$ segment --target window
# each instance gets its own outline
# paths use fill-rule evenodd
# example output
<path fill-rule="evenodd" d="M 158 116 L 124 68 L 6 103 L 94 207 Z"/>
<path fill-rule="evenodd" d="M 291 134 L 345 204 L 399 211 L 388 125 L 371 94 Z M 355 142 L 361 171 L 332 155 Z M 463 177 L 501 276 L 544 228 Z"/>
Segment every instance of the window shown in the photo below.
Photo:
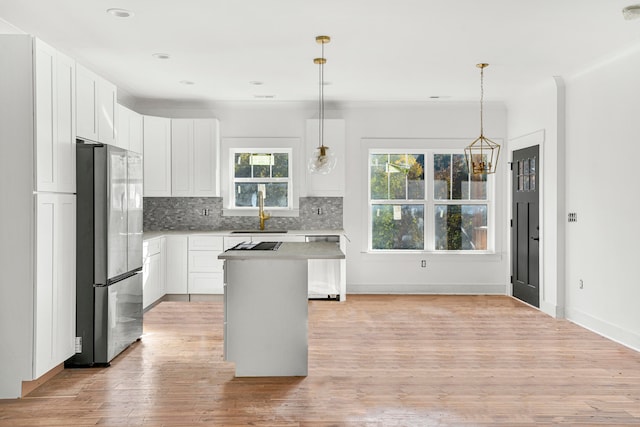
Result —
<path fill-rule="evenodd" d="M 488 250 L 488 220 L 492 206 L 489 200 L 490 184 L 486 175 L 469 174 L 463 151 L 423 150 L 389 151 L 369 150 L 369 180 L 370 250 L 481 251 Z"/>
<path fill-rule="evenodd" d="M 262 151 L 255 149 L 235 149 L 230 152 L 233 160 L 231 191 L 233 208 L 254 208 L 258 206 L 258 192 L 262 190 L 264 197 L 264 206 L 271 208 L 291 209 L 291 197 L 292 178 L 291 167 L 291 149 Z"/>

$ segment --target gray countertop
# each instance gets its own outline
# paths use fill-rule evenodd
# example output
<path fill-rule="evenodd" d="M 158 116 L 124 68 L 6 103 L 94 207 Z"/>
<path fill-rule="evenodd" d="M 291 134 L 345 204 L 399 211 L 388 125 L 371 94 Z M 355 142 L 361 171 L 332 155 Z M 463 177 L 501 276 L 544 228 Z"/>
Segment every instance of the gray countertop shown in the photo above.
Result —
<path fill-rule="evenodd" d="M 267 250 L 229 250 L 222 253 L 218 256 L 219 259 L 228 260 L 258 260 L 271 259 L 275 260 L 280 259 L 344 259 L 345 255 L 335 243 L 327 242 L 311 242 L 307 243 L 297 242 L 283 242 L 277 251 Z"/>
<path fill-rule="evenodd" d="M 277 236 L 282 235 L 299 235 L 308 236 L 339 235 L 343 235 L 345 234 L 344 230 L 289 230 L 285 233 L 271 233 L 258 230 L 245 233 L 233 233 L 232 230 L 167 230 L 163 231 L 151 231 L 143 233 L 143 238 L 146 240 L 164 236 L 177 235 L 207 235 L 228 237 L 231 236 L 253 236 L 257 235 L 274 236 L 273 240 L 278 241 Z"/>

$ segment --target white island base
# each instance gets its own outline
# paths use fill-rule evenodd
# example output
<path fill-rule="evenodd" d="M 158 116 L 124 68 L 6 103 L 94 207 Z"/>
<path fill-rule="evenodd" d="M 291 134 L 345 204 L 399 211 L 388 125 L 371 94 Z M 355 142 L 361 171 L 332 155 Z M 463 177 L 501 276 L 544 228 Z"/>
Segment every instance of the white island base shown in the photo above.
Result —
<path fill-rule="evenodd" d="M 271 376 L 306 376 L 308 369 L 308 344 L 307 259 L 274 259 L 225 259 L 225 309 L 224 346 L 225 360 L 236 363 L 236 377 Z"/>

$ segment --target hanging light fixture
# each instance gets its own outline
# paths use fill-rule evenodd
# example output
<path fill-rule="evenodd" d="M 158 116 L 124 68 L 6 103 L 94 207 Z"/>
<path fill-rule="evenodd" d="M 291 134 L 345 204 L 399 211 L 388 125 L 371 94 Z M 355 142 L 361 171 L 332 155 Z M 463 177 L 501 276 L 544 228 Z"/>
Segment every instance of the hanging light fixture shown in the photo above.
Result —
<path fill-rule="evenodd" d="M 484 70 L 489 64 L 485 63 L 481 63 L 476 65 L 481 70 L 481 76 L 480 80 L 481 86 L 480 109 L 480 136 L 465 148 L 465 159 L 470 171 L 474 174 L 490 174 L 495 173 L 497 165 L 500 149 L 500 145 L 485 137 L 483 131 L 483 103 L 484 91 L 483 86 Z"/>
<path fill-rule="evenodd" d="M 324 55 L 324 45 L 330 42 L 330 37 L 325 35 L 316 36 L 316 42 L 322 45 L 322 57 L 314 59 L 314 63 L 319 65 L 319 86 L 318 125 L 318 147 L 313 152 L 308 161 L 308 168 L 311 173 L 326 174 L 330 173 L 338 161 L 328 147 L 324 145 L 324 65 L 326 62 Z"/>

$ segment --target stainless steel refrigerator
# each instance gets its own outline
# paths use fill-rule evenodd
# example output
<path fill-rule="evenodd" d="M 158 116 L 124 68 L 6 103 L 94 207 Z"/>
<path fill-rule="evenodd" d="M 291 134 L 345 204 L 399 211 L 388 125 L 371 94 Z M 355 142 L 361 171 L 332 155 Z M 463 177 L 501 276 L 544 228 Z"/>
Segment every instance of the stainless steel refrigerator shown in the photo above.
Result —
<path fill-rule="evenodd" d="M 107 365 L 121 352 L 142 335 L 143 302 L 142 297 L 142 193 L 143 175 L 141 155 L 109 145 L 91 143 L 79 140 L 77 146 L 77 205 L 76 338 L 76 354 L 67 361 L 67 366 L 82 366 Z"/>

